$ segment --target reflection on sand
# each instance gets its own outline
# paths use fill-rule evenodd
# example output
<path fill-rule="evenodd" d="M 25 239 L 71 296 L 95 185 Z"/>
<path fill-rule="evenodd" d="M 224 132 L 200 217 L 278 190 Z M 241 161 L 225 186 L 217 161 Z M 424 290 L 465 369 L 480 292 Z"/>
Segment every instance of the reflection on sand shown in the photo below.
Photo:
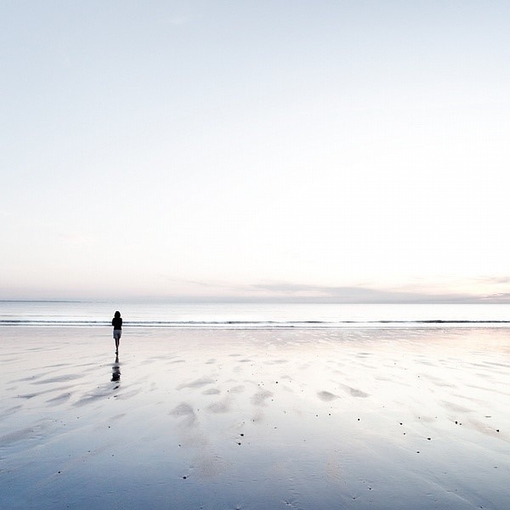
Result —
<path fill-rule="evenodd" d="M 121 372 L 120 371 L 120 364 L 118 355 L 117 354 L 114 362 L 112 366 L 112 372 L 111 381 L 114 382 L 120 381 Z M 119 386 L 115 387 L 118 388 L 118 387 Z"/>

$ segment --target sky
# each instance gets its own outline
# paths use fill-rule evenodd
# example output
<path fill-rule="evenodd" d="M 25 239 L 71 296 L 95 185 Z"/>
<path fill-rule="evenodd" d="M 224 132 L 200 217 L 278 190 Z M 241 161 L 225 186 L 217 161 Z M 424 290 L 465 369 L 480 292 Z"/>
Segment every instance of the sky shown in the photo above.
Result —
<path fill-rule="evenodd" d="M 510 3 L 505 0 L 177 0 L 98 0 L 76 1 L 0 0 L 0 299 L 48 299 L 142 297 L 197 299 L 299 299 L 349 301 L 457 301 L 510 302 L 509 210 L 510 182 Z"/>

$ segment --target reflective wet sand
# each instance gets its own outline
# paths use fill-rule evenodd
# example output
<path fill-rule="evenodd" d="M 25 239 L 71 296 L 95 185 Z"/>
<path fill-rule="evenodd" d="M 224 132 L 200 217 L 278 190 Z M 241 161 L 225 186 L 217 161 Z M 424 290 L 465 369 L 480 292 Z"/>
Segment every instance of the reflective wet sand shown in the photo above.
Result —
<path fill-rule="evenodd" d="M 510 502 L 510 331 L 505 328 L 281 330 L 125 329 L 117 359 L 108 327 L 1 327 L 0 332 L 0 507 L 5 508 L 67 508 L 298 509 L 431 509 L 508 508 Z"/>

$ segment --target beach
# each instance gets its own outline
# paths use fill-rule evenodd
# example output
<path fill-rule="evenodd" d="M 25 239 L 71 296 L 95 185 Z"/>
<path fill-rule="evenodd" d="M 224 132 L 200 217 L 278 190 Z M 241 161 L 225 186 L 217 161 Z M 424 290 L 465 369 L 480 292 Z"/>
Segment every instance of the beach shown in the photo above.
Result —
<path fill-rule="evenodd" d="M 2 326 L 0 330 L 0 505 L 1 509 L 160 508 L 199 509 L 507 509 L 510 505 L 510 331 L 503 327 L 250 328 L 125 328 L 117 360 L 110 327 Z"/>

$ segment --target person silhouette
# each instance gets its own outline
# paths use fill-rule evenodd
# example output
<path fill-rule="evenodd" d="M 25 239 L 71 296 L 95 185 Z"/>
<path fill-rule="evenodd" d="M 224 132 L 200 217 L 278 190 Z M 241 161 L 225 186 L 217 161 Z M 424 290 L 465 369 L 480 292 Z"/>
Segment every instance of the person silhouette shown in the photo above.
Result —
<path fill-rule="evenodd" d="M 112 320 L 113 332 L 113 337 L 115 341 L 115 345 L 116 349 L 115 353 L 118 354 L 119 347 L 121 335 L 122 335 L 122 320 L 121 315 L 119 311 L 116 311 Z"/>

